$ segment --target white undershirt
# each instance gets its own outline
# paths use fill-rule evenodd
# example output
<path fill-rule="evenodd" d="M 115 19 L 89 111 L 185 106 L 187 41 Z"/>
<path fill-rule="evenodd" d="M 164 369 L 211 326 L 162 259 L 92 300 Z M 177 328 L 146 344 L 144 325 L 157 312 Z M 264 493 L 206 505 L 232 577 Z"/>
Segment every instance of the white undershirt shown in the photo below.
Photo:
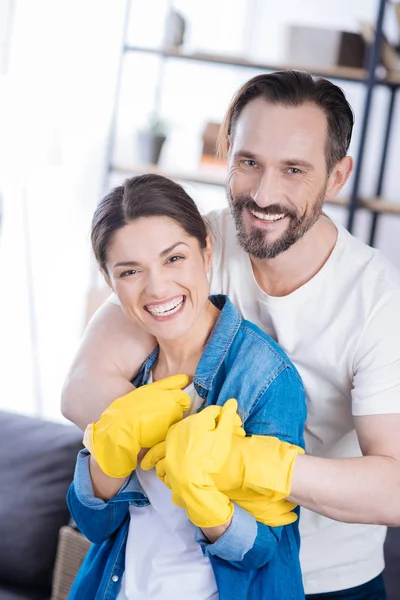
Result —
<path fill-rule="evenodd" d="M 209 559 L 204 556 L 200 546 L 195 540 L 195 526 L 189 521 L 184 510 L 172 503 L 171 492 L 158 478 L 154 469 L 145 472 L 138 465 L 136 472 L 139 481 L 150 502 L 150 506 L 140 507 L 130 506 L 130 522 L 126 548 L 125 570 L 117 600 L 218 600 L 218 593 L 213 571 Z M 191 396 L 191 407 L 184 416 L 195 413 L 204 401 L 196 392 L 193 383 L 184 390 Z"/>

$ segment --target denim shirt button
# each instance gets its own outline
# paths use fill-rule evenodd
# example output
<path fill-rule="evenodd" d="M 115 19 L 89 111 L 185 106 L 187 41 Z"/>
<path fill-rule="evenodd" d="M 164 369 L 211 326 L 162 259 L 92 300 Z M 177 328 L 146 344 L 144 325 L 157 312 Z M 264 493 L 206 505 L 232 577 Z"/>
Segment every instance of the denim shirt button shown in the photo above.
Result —
<path fill-rule="evenodd" d="M 113 582 L 117 582 L 119 581 L 119 577 L 117 575 L 113 575 L 111 579 L 112 579 Z"/>

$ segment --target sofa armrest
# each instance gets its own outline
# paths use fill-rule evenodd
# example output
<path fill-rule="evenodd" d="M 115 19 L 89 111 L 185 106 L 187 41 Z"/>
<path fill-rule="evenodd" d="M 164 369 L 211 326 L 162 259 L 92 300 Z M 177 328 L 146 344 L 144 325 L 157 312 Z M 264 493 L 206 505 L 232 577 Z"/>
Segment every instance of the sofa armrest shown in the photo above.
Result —
<path fill-rule="evenodd" d="M 60 529 L 56 560 L 54 570 L 51 600 L 66 600 L 74 580 L 82 563 L 91 544 L 79 531 L 70 526 L 65 526 Z"/>

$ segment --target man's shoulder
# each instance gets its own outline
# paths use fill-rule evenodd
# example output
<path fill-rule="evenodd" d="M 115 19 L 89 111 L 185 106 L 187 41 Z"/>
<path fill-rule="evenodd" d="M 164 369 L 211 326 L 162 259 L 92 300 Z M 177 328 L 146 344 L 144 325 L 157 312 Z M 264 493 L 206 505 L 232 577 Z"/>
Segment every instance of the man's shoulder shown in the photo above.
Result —
<path fill-rule="evenodd" d="M 208 213 L 204 217 L 215 246 L 219 247 L 225 245 L 230 236 L 235 237 L 235 225 L 230 210 L 227 206 L 226 208 L 214 210 Z"/>
<path fill-rule="evenodd" d="M 400 271 L 383 255 L 381 251 L 366 244 L 342 227 L 346 241 L 345 250 L 342 256 L 346 262 L 350 261 L 359 272 L 362 279 L 378 280 L 382 284 L 389 289 L 400 291 Z"/>
<path fill-rule="evenodd" d="M 384 294 L 400 293 L 400 271 L 377 249 L 369 246 L 351 234 L 342 227 L 338 230 L 340 235 L 344 240 L 343 249 L 340 259 L 340 264 L 345 266 L 353 280 L 353 284 L 363 289 L 367 286 L 370 292 L 380 297 Z"/>

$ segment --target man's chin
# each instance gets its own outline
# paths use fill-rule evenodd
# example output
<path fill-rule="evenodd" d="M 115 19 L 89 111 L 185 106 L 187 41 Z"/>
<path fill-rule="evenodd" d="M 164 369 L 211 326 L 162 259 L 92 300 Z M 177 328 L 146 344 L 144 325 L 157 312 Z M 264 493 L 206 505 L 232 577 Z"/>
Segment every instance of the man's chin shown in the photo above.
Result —
<path fill-rule="evenodd" d="M 259 231 L 255 231 L 245 236 L 238 236 L 238 241 L 243 250 L 247 252 L 251 256 L 258 259 L 273 259 L 275 258 L 287 250 L 296 243 L 297 239 L 294 237 L 286 235 L 280 236 L 275 239 L 268 238 L 264 235 L 259 237 Z"/>

